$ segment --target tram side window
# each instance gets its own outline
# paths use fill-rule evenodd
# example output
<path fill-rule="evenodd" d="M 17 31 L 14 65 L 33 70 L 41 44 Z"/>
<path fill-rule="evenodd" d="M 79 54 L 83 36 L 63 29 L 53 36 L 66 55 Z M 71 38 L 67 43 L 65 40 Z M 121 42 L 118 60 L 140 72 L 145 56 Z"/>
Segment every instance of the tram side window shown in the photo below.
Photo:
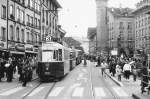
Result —
<path fill-rule="evenodd" d="M 53 56 L 53 60 L 54 59 L 58 61 L 58 50 L 54 50 Z"/>
<path fill-rule="evenodd" d="M 59 49 L 58 52 L 59 59 L 57 60 L 62 61 L 62 49 Z"/>
<path fill-rule="evenodd" d="M 64 50 L 64 59 L 67 60 L 70 58 L 70 52 L 66 50 Z"/>

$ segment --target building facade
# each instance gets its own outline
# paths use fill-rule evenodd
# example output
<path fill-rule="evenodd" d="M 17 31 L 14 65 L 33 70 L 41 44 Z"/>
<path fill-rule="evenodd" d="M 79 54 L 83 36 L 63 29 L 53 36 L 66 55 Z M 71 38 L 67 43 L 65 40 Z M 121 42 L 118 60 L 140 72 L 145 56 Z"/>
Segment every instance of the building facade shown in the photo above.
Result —
<path fill-rule="evenodd" d="M 36 56 L 38 53 L 39 47 L 41 46 L 42 42 L 45 42 L 46 40 L 46 36 L 50 35 L 52 39 L 53 37 L 56 38 L 57 38 L 58 28 L 58 8 L 61 8 L 60 4 L 55 0 L 2 0 L 0 3 L 1 12 L 0 10 L 1 18 L 0 20 L 1 22 L 0 24 L 1 28 L 0 37 L 1 41 L 0 43 L 1 53 L 4 52 L 8 53 L 12 56 L 21 57 L 25 55 L 28 56 Z"/>
<path fill-rule="evenodd" d="M 42 39 L 44 42 L 46 38 L 44 38 L 48 35 L 52 41 L 53 38 L 57 38 L 58 26 L 58 10 L 56 9 L 61 8 L 60 4 L 55 0 L 42 0 L 41 13 L 42 14 L 41 17 L 41 33 Z"/>
<path fill-rule="evenodd" d="M 0 5 L 0 16 L 1 14 L 0 23 L 0 55 L 1 57 L 3 52 L 4 53 L 6 54 L 7 53 L 6 48 L 7 50 L 7 0 L 1 0 Z"/>
<path fill-rule="evenodd" d="M 136 7 L 137 7 L 135 11 L 133 11 L 133 13 L 135 16 L 134 20 L 135 28 L 135 54 L 139 54 L 143 53 L 146 54 L 150 53 L 150 14 L 149 16 L 150 9 L 149 11 L 150 7 L 150 0 L 142 0 L 138 3 L 137 3 Z"/>
<path fill-rule="evenodd" d="M 132 10 L 128 8 L 108 8 L 107 13 L 107 21 L 109 37 L 109 46 L 110 50 L 117 49 L 118 49 L 118 54 L 123 54 L 127 56 L 133 56 L 134 50 L 135 49 L 134 46 L 134 33 L 135 35 L 134 30 L 134 16 L 129 13 L 132 11 Z"/>
<path fill-rule="evenodd" d="M 96 54 L 104 54 L 106 50 L 106 49 L 108 46 L 108 39 L 107 24 L 107 19 L 106 21 L 107 17 L 107 4 L 108 0 L 96 0 L 96 6 L 97 10 L 96 8 L 97 22 L 97 31 L 96 35 L 97 39 L 97 51 L 98 53 Z"/>
<path fill-rule="evenodd" d="M 97 50 L 96 47 L 97 49 L 96 36 L 96 28 L 88 28 L 87 38 L 89 39 L 89 55 L 96 56 L 96 52 Z"/>

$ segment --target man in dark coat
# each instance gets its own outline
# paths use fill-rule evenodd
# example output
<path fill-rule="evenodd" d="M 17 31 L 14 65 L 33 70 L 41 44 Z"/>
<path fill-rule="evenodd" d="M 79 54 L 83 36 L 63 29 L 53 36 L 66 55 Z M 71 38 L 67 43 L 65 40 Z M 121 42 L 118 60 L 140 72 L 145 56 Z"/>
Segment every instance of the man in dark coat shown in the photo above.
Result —
<path fill-rule="evenodd" d="M 1 83 L 1 78 L 5 77 L 4 76 L 4 68 L 5 70 L 4 66 L 4 62 L 3 58 L 0 58 L 0 81 Z"/>

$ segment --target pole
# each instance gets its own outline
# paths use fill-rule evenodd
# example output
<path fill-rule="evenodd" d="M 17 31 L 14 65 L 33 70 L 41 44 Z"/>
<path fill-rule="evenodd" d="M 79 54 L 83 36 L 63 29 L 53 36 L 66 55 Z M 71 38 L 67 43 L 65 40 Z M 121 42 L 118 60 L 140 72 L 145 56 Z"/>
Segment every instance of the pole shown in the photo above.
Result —
<path fill-rule="evenodd" d="M 8 50 L 8 12 L 9 0 L 7 0 L 7 52 Z"/>

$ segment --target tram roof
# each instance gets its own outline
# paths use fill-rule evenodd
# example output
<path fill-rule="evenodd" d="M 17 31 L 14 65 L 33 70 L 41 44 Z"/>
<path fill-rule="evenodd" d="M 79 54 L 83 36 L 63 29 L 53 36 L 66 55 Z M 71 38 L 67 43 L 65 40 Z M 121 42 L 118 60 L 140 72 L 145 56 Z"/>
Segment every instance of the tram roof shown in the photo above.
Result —
<path fill-rule="evenodd" d="M 47 43 L 43 43 L 42 48 L 43 50 L 48 49 L 54 50 L 61 49 L 67 48 L 62 45 L 56 42 L 45 42 Z"/>

